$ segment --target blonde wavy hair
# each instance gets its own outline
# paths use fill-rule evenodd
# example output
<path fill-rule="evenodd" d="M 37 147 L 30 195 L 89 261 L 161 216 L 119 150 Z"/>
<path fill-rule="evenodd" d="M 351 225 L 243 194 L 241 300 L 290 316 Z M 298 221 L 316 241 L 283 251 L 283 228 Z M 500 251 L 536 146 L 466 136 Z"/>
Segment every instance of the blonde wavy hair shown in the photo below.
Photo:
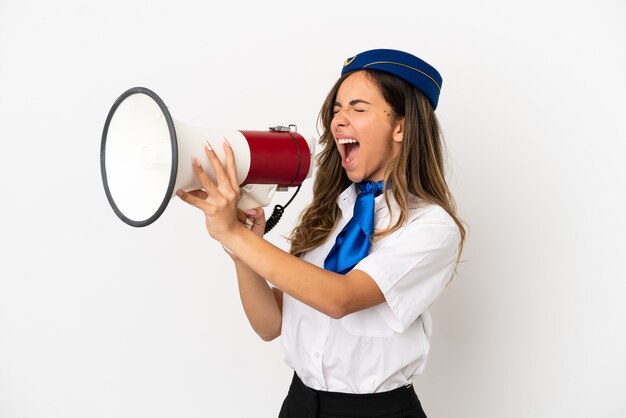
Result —
<path fill-rule="evenodd" d="M 391 209 L 388 193 L 392 194 L 399 207 L 400 212 L 396 223 L 383 230 L 377 230 L 372 237 L 373 240 L 379 239 L 399 229 L 407 221 L 411 193 L 427 202 L 439 205 L 452 217 L 459 229 L 461 237 L 457 262 L 461 255 L 466 234 L 464 223 L 457 214 L 456 204 L 445 179 L 444 160 L 444 143 L 437 117 L 428 99 L 417 89 L 403 80 L 387 73 L 371 70 L 360 70 L 366 72 L 371 81 L 377 85 L 386 101 L 392 109 L 394 121 L 404 117 L 404 134 L 399 155 L 390 163 L 385 172 L 384 198 Z M 351 183 L 341 165 L 341 158 L 331 131 L 331 122 L 333 118 L 333 108 L 338 90 L 343 81 L 352 73 L 347 73 L 338 79 L 330 91 L 323 104 L 318 117 L 318 124 L 322 130 L 320 142 L 323 148 L 316 158 L 316 176 L 313 187 L 313 201 L 301 214 L 297 225 L 289 237 L 291 254 L 298 256 L 324 243 L 333 229 L 340 215 L 340 210 L 336 202 L 338 197 Z"/>

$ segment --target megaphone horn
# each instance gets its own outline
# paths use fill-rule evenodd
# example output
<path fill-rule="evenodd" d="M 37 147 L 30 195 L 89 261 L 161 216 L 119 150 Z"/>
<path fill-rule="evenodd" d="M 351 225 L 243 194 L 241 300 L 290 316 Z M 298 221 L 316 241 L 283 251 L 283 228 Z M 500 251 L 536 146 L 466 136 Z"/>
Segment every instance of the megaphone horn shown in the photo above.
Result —
<path fill-rule="evenodd" d="M 225 138 L 234 150 L 237 178 L 244 192 L 238 206 L 244 210 L 257 206 L 267 206 L 276 188 L 300 186 L 304 180 L 312 175 L 314 139 L 307 141 L 294 129 L 295 125 L 273 127 L 265 131 L 207 129 L 188 125 L 175 120 L 162 100 L 155 92 L 143 87 L 134 87 L 123 93 L 115 102 L 108 113 L 102 136 L 100 154 L 101 175 L 107 199 L 117 216 L 127 224 L 136 227 L 147 226 L 160 217 L 177 189 L 194 190 L 202 187 L 191 166 L 191 158 L 196 156 L 211 179 L 216 180 L 210 164 L 204 152 L 205 141 L 210 143 L 222 162 L 226 159 L 221 145 Z"/>

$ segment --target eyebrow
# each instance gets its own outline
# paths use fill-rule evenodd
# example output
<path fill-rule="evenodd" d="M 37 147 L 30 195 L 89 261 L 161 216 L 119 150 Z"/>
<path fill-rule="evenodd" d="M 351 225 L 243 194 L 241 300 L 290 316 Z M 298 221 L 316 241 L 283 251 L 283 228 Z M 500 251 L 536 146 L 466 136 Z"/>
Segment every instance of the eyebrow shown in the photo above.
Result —
<path fill-rule="evenodd" d="M 356 99 L 349 102 L 350 107 L 351 106 L 353 106 L 357 104 L 362 103 L 366 104 L 371 105 L 371 103 L 361 99 Z M 342 107 L 341 103 L 340 103 L 337 101 L 336 100 L 333 106 L 334 107 Z"/>

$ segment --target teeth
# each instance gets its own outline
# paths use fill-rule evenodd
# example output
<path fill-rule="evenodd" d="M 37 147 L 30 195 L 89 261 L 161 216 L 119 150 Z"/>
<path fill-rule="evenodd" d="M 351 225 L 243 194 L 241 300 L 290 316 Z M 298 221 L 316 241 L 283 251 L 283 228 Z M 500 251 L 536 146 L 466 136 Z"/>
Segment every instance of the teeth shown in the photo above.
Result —
<path fill-rule="evenodd" d="M 346 139 L 339 139 L 337 140 L 338 144 L 359 143 L 358 142 L 356 139 L 348 138 L 344 138 Z"/>

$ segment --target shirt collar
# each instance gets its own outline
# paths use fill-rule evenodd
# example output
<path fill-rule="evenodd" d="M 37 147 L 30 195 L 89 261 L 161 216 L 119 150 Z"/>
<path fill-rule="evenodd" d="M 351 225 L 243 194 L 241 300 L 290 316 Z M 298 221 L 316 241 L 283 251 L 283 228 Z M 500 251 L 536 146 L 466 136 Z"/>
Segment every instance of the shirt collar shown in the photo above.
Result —
<path fill-rule="evenodd" d="M 339 196 L 338 203 L 344 217 L 348 219 L 352 216 L 354 204 L 358 193 L 358 189 L 355 183 L 351 183 Z M 384 193 L 382 193 L 375 198 L 375 206 L 374 210 L 377 215 L 384 215 L 389 212 L 385 200 Z M 395 202 L 392 194 L 389 194 L 390 203 L 394 206 Z"/>

